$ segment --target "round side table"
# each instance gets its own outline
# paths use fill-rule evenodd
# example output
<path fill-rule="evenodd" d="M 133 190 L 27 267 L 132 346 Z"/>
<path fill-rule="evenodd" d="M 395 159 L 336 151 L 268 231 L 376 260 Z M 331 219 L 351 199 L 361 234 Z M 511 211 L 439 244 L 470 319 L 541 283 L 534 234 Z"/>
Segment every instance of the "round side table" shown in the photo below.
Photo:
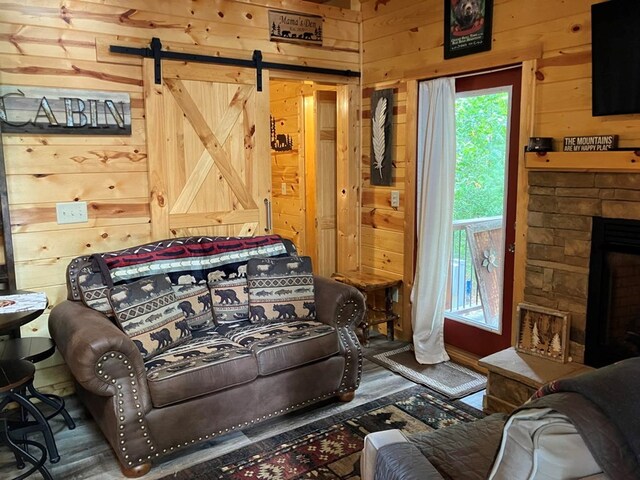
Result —
<path fill-rule="evenodd" d="M 45 311 L 46 305 L 42 308 L 36 308 L 18 312 L 3 313 L 0 307 L 0 335 L 9 334 L 11 338 L 0 343 L 0 362 L 17 360 L 30 362 L 33 364 L 51 357 L 55 352 L 55 345 L 49 337 L 20 337 L 20 326 L 27 324 L 40 316 Z M 59 414 L 62 415 L 68 428 L 74 430 L 75 424 L 65 407 L 64 399 L 57 395 L 40 393 L 30 381 L 23 386 L 20 393 L 28 402 L 32 404 L 30 399 L 36 398 L 53 410 L 43 417 L 46 422 Z M 51 441 L 47 440 L 46 444 L 49 452 L 50 461 L 54 463 L 60 459 L 52 436 Z M 26 421 L 29 414 L 33 416 L 32 411 L 26 408 L 21 408 L 22 420 Z M 27 294 L 32 292 L 19 291 L 5 292 L 5 295 Z"/>

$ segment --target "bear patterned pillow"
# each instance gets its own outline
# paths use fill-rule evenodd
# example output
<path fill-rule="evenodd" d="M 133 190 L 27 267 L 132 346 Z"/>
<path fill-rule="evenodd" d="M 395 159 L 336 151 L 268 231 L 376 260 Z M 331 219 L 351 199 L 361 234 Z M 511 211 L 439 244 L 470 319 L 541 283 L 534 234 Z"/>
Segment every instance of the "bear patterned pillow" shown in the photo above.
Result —
<path fill-rule="evenodd" d="M 210 291 L 213 304 L 214 318 L 215 323 L 219 325 L 224 324 L 236 323 L 247 319 L 249 315 L 249 297 L 248 292 L 247 279 L 242 277 L 228 280 L 215 281 L 209 283 Z"/>
<path fill-rule="evenodd" d="M 293 320 L 301 318 L 315 318 L 314 288 L 311 261 L 310 257 L 284 257 L 280 258 L 258 258 L 250 259 L 247 264 L 247 276 L 249 291 L 249 318 L 252 322 Z"/>
<path fill-rule="evenodd" d="M 183 314 L 191 330 L 199 330 L 213 325 L 212 306 L 211 298 L 208 287 L 204 284 L 201 285 L 189 283 L 185 284 L 173 285 L 173 289 L 176 299 L 177 307 Z"/>
<path fill-rule="evenodd" d="M 169 278 L 163 275 L 155 275 L 132 283 L 112 287 L 108 293 L 109 301 L 115 314 L 116 320 L 122 329 L 133 341 L 140 351 L 145 360 L 191 337 L 190 329 L 183 313 L 179 310 Z"/>

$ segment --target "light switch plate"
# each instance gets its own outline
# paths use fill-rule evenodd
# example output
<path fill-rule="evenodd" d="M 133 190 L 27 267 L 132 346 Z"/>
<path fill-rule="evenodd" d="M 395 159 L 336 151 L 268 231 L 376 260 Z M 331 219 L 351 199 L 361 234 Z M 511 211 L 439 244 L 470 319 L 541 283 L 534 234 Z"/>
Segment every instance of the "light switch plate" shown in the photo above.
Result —
<path fill-rule="evenodd" d="M 288 194 L 287 193 L 287 186 L 286 182 L 282 182 L 281 185 L 281 193 L 284 195 Z"/>
<path fill-rule="evenodd" d="M 396 190 L 392 190 L 391 193 L 390 201 L 391 207 L 396 208 L 400 207 L 399 206 L 400 200 L 399 194 L 400 192 Z"/>
<path fill-rule="evenodd" d="M 87 202 L 64 202 L 60 203 L 56 203 L 56 208 L 57 224 L 83 223 L 88 221 Z"/>

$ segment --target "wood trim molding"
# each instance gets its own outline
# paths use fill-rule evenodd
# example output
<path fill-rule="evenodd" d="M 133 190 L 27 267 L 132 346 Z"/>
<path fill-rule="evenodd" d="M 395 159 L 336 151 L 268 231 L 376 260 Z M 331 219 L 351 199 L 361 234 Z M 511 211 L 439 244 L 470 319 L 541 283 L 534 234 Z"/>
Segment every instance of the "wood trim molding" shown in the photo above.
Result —
<path fill-rule="evenodd" d="M 522 63 L 523 65 L 528 61 L 542 58 L 543 52 L 543 48 L 541 43 L 511 49 L 507 51 L 501 50 L 493 50 L 485 53 L 481 53 L 468 57 L 462 57 L 453 59 L 427 66 L 423 66 L 413 69 L 409 69 L 404 72 L 404 78 L 427 79 L 459 74 L 465 72 L 469 72 L 487 70 L 501 66 Z"/>
<path fill-rule="evenodd" d="M 360 264 L 360 196 L 361 168 L 360 133 L 359 129 L 360 125 L 361 104 L 360 97 L 360 85 L 338 85 L 337 90 L 337 117 L 336 132 L 337 136 L 336 179 L 337 250 L 336 267 L 341 272 L 356 271 Z"/>
<path fill-rule="evenodd" d="M 418 88 L 418 82 L 410 79 L 407 83 L 406 118 L 405 137 L 405 173 L 404 192 L 405 196 L 404 237 L 403 294 L 401 327 L 397 329 L 407 337 L 412 336 L 412 308 L 410 296 L 413 285 L 415 264 L 416 222 L 417 201 L 416 197 L 417 153 Z"/>
<path fill-rule="evenodd" d="M 522 68 L 520 118 L 520 128 L 518 170 L 518 192 L 516 210 L 516 223 L 513 294 L 512 310 L 511 314 L 512 324 L 511 344 L 515 345 L 517 329 L 515 324 L 517 305 L 524 300 L 525 277 L 528 222 L 527 217 L 529 197 L 528 190 L 528 177 L 525 165 L 525 157 L 524 148 L 527 144 L 529 138 L 533 136 L 535 107 L 536 79 L 535 74 L 537 67 L 537 60 L 523 61 Z"/>

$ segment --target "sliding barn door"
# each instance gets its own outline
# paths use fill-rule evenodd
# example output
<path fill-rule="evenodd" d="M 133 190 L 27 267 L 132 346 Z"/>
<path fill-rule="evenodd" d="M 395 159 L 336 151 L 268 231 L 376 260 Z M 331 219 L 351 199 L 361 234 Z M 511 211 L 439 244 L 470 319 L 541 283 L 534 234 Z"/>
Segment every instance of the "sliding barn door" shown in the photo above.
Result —
<path fill-rule="evenodd" d="M 153 60 L 144 59 L 145 110 L 149 159 L 149 176 L 151 211 L 151 233 L 153 239 L 194 235 L 249 236 L 267 233 L 271 186 L 269 136 L 268 72 L 263 71 L 263 92 L 257 92 L 255 70 L 232 67 L 165 61 L 162 65 L 162 85 L 155 85 Z"/>

